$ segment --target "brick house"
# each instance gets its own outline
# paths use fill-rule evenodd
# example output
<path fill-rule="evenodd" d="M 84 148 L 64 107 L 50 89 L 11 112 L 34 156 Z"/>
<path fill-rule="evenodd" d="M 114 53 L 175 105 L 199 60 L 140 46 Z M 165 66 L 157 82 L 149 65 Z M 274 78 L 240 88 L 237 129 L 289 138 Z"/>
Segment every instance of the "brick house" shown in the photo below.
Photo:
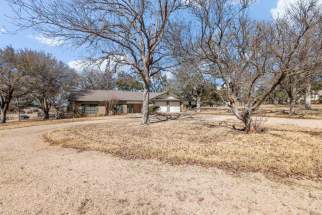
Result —
<path fill-rule="evenodd" d="M 70 101 L 72 109 L 77 112 L 83 115 L 90 116 L 106 115 L 111 112 L 118 114 L 137 113 L 141 113 L 142 106 L 143 100 L 143 92 L 120 91 L 116 90 L 85 90 L 74 93 Z M 178 97 L 168 92 L 163 93 L 150 93 L 150 103 L 158 108 L 157 111 L 160 112 L 169 112 L 173 113 L 182 111 L 182 103 Z M 108 109 L 112 107 L 109 103 L 113 104 L 113 111 Z"/>

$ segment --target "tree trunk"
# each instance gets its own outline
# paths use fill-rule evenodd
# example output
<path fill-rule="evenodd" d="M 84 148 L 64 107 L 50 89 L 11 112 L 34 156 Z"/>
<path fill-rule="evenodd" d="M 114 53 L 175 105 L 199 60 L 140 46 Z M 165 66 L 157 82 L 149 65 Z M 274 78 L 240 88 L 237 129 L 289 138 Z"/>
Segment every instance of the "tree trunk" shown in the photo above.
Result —
<path fill-rule="evenodd" d="M 199 112 L 201 111 L 201 98 L 198 94 L 196 100 L 196 111 Z"/>
<path fill-rule="evenodd" d="M 305 97 L 305 109 L 307 110 L 311 110 L 312 106 L 311 105 L 311 84 L 309 79 L 306 80 L 307 84 L 306 82 Z"/>
<path fill-rule="evenodd" d="M 289 115 L 291 115 L 295 114 L 296 98 L 297 93 L 297 89 L 295 85 L 295 83 L 293 80 L 294 84 L 292 82 L 292 86 L 290 86 L 290 88 L 287 93 L 288 93 L 289 99 Z"/>
<path fill-rule="evenodd" d="M 145 125 L 149 124 L 149 87 L 145 86 L 143 96 L 142 115 L 143 113 L 143 124 Z"/>
<path fill-rule="evenodd" d="M 4 110 L 2 110 L 1 113 L 1 118 L 0 116 L 1 120 L 1 123 L 6 123 L 6 114 Z"/>
<path fill-rule="evenodd" d="M 242 120 L 245 126 L 244 130 L 245 130 L 246 133 L 250 133 L 255 131 L 255 129 L 253 125 L 253 122 L 251 116 L 252 115 L 250 110 L 245 110 L 245 113 L 244 111 L 242 118 L 243 116 L 243 120 Z"/>
<path fill-rule="evenodd" d="M 289 115 L 291 115 L 295 114 L 295 109 L 296 101 L 294 97 L 293 96 L 288 99 L 290 99 L 289 104 Z"/>
<path fill-rule="evenodd" d="M 49 120 L 50 116 L 49 118 L 49 109 L 45 108 L 46 109 L 43 109 L 44 114 L 43 119 L 44 120 Z"/>
<path fill-rule="evenodd" d="M 251 109 L 247 109 L 242 113 L 238 110 L 238 106 L 236 104 L 233 100 L 231 100 L 229 106 L 233 114 L 241 121 L 242 121 L 245 127 L 242 129 L 247 133 L 249 133 L 255 131 L 253 124 L 252 117 L 252 113 Z"/>
<path fill-rule="evenodd" d="M 0 109 L 1 107 L 1 119 L 0 123 L 6 123 L 6 120 L 7 112 L 9 108 L 10 103 L 13 95 L 13 90 L 12 88 L 9 92 L 8 96 L 6 98 L 2 97 L 1 98 L 1 104 Z"/>
<path fill-rule="evenodd" d="M 105 101 L 105 111 L 104 115 L 106 116 L 110 115 L 109 104 L 109 102 L 107 101 Z"/>
<path fill-rule="evenodd" d="M 50 107 L 51 107 L 48 102 L 46 98 L 42 98 L 42 107 L 41 107 L 43 111 L 44 117 L 43 115 L 43 120 L 47 120 L 51 117 L 49 117 Z"/>
<path fill-rule="evenodd" d="M 18 107 L 18 120 L 21 121 L 21 112 L 19 104 Z"/>
<path fill-rule="evenodd" d="M 1 111 L 1 123 L 6 123 L 6 118 L 7 114 L 8 106 L 7 104 L 4 104 L 4 106 Z"/>

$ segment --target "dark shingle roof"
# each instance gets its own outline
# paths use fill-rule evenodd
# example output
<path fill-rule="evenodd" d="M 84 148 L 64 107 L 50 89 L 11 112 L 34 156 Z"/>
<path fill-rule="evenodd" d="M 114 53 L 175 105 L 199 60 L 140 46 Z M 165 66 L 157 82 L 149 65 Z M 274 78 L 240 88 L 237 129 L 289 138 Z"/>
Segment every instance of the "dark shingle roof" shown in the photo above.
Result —
<path fill-rule="evenodd" d="M 75 101 L 82 101 L 93 102 L 91 101 L 99 102 L 111 100 L 126 101 L 142 101 L 143 99 L 143 92 L 120 91 L 118 90 L 84 90 L 78 92 L 74 94 L 73 99 Z M 150 99 L 152 99 L 157 96 L 158 96 L 164 93 L 150 93 Z"/>

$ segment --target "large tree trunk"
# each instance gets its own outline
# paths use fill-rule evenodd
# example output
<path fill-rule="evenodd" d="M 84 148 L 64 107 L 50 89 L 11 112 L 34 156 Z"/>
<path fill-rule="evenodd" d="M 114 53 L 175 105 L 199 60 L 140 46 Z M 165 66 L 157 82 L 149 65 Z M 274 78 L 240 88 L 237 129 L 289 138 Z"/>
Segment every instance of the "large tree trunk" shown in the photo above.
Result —
<path fill-rule="evenodd" d="M 255 132 L 255 129 L 253 125 L 253 121 L 251 115 L 252 117 L 252 112 L 250 110 L 246 109 L 242 115 L 243 120 L 242 120 L 244 124 L 245 128 L 244 127 L 245 132 L 249 133 L 254 132 Z"/>
<path fill-rule="evenodd" d="M 1 110 L 1 121 L 0 122 L 2 123 L 6 123 L 7 112 L 9 107 L 9 105 L 8 104 L 4 104 L 3 108 Z"/>
<path fill-rule="evenodd" d="M 149 87 L 145 86 L 143 96 L 142 115 L 143 113 L 143 124 L 147 125 L 148 123 L 149 125 L 149 92 L 150 94 L 149 90 Z"/>
<path fill-rule="evenodd" d="M 18 121 L 21 121 L 21 110 L 19 104 L 18 107 Z"/>
<path fill-rule="evenodd" d="M 1 118 L 0 116 L 1 120 L 0 122 L 2 123 L 6 123 L 6 111 L 5 110 L 1 110 Z"/>
<path fill-rule="evenodd" d="M 295 113 L 296 100 L 293 96 L 289 98 L 289 115 L 294 115 Z"/>
<path fill-rule="evenodd" d="M 45 108 L 44 110 L 43 108 L 44 117 L 43 115 L 43 120 L 49 120 L 50 116 L 49 118 L 49 109 Z"/>
<path fill-rule="evenodd" d="M 239 120 L 243 122 L 244 126 L 243 131 L 245 131 L 247 133 L 254 132 L 255 130 L 253 124 L 252 117 L 252 113 L 251 109 L 247 109 L 245 110 L 241 113 L 239 109 L 238 111 L 238 107 L 235 102 L 235 101 L 231 99 L 229 105 L 230 108 L 232 112 Z"/>
<path fill-rule="evenodd" d="M 9 93 L 8 97 L 4 98 L 5 97 L 1 97 L 1 107 L 0 105 L 1 111 L 1 119 L 0 123 L 6 123 L 6 120 L 7 112 L 9 108 L 9 107 L 13 94 L 14 91 L 12 89 Z"/>
<path fill-rule="evenodd" d="M 201 96 L 197 95 L 196 102 L 196 111 L 199 112 L 201 111 Z"/>
<path fill-rule="evenodd" d="M 48 120 L 50 118 L 49 114 L 50 110 L 50 106 L 46 98 L 43 98 L 42 101 L 42 108 L 44 116 L 43 115 L 43 120 Z"/>
<path fill-rule="evenodd" d="M 306 110 L 310 110 L 312 108 L 311 103 L 311 86 L 310 79 L 307 79 L 306 82 L 305 97 L 305 108 Z"/>
<path fill-rule="evenodd" d="M 288 93 L 289 99 L 289 115 L 294 115 L 295 113 L 296 100 L 297 90 L 295 84 L 292 83 L 292 87 L 291 85 L 290 88 L 287 93 Z"/>

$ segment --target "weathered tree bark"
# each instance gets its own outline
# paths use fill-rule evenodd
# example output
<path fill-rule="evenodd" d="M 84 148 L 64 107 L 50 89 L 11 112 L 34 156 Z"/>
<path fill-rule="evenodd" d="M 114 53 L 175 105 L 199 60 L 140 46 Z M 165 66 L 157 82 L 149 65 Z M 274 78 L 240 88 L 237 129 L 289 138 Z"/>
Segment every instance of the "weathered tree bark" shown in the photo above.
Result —
<path fill-rule="evenodd" d="M 51 117 L 49 117 L 50 107 L 47 100 L 44 98 L 42 104 L 42 108 L 44 116 L 43 115 L 43 120 L 47 120 Z"/>
<path fill-rule="evenodd" d="M 230 106 L 230 108 L 233 114 L 244 124 L 244 128 L 242 130 L 246 132 L 247 133 L 254 132 L 255 130 L 253 124 L 252 115 L 251 111 L 247 110 L 243 111 L 242 113 L 238 110 L 237 106 L 233 105 L 234 106 Z"/>
<path fill-rule="evenodd" d="M 143 103 L 142 108 L 143 120 L 143 124 L 145 125 L 149 124 L 149 96 L 150 92 L 149 91 L 149 87 L 145 86 L 143 94 Z"/>
<path fill-rule="evenodd" d="M 306 110 L 310 110 L 312 108 L 311 101 L 311 84 L 310 79 L 307 79 L 306 82 L 305 97 L 305 108 Z"/>
<path fill-rule="evenodd" d="M 21 121 L 21 110 L 19 105 L 18 108 L 18 121 Z"/>
<path fill-rule="evenodd" d="M 106 101 L 105 104 L 105 114 L 103 115 L 108 116 L 114 115 L 113 114 L 114 110 L 113 104 L 112 106 L 112 101 Z"/>
<path fill-rule="evenodd" d="M 289 99 L 289 115 L 294 115 L 295 113 L 296 99 L 297 93 L 297 89 L 295 85 L 297 83 L 293 80 L 291 80 L 290 85 L 287 91 L 287 92 Z"/>
<path fill-rule="evenodd" d="M 255 131 L 253 124 L 252 115 L 252 110 L 251 108 L 247 108 L 243 111 L 241 112 L 238 108 L 234 99 L 232 98 L 230 98 L 230 101 L 228 107 L 229 105 L 230 109 L 235 116 L 241 121 L 243 122 L 245 128 L 241 129 L 247 133 L 249 133 Z"/>
<path fill-rule="evenodd" d="M 6 97 L 2 97 L 0 98 L 1 100 L 1 104 L 0 102 L 1 106 L 0 105 L 1 112 L 1 119 L 0 123 L 6 123 L 6 120 L 7 112 L 9 108 L 10 103 L 12 99 L 14 90 L 12 88 L 12 91 L 11 89 Z"/>
<path fill-rule="evenodd" d="M 48 120 L 50 118 L 49 115 L 49 109 L 43 109 L 44 114 L 43 119 L 44 120 Z"/>
<path fill-rule="evenodd" d="M 252 115 L 251 110 L 247 109 L 242 113 L 242 116 L 243 120 L 242 120 L 245 126 L 244 130 L 245 130 L 246 133 L 254 132 L 255 130 L 254 126 L 253 125 L 252 117 L 251 117 Z"/>
<path fill-rule="evenodd" d="M 295 114 L 295 110 L 296 100 L 292 95 L 289 99 L 289 115 L 294 115 Z"/>
<path fill-rule="evenodd" d="M 9 106 L 5 104 L 3 109 L 1 111 L 1 123 L 6 123 L 6 118 L 8 107 Z"/>
<path fill-rule="evenodd" d="M 196 111 L 199 112 L 201 111 L 201 96 L 199 95 L 197 95 L 196 100 Z"/>

